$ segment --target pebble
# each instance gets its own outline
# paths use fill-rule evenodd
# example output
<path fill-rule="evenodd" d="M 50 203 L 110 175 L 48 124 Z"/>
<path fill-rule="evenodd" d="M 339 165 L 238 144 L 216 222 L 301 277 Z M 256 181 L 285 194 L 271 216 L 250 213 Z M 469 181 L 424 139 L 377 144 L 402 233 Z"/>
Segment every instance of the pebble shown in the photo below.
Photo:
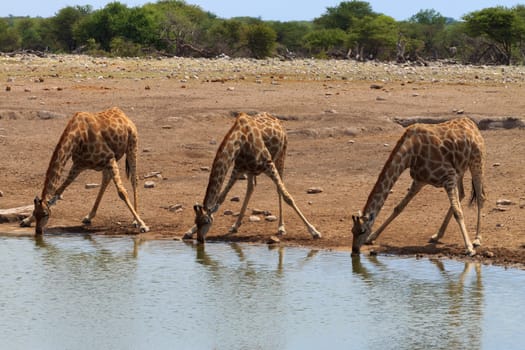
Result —
<path fill-rule="evenodd" d="M 91 189 L 96 188 L 100 186 L 100 184 L 94 183 L 89 183 L 85 184 L 85 189 Z"/>
<path fill-rule="evenodd" d="M 223 213 L 223 215 L 228 216 L 232 216 L 234 214 L 233 211 L 228 209 L 229 210 L 225 210 Z"/>
<path fill-rule="evenodd" d="M 277 221 L 278 218 L 274 215 L 269 215 L 265 217 L 265 220 L 269 222 L 273 222 Z"/>
<path fill-rule="evenodd" d="M 210 167 L 208 166 L 201 166 L 200 169 L 202 171 L 210 171 Z"/>
<path fill-rule="evenodd" d="M 280 243 L 280 239 L 276 236 L 272 236 L 268 238 L 267 243 L 268 244 L 275 244 Z"/>
<path fill-rule="evenodd" d="M 231 198 L 230 201 L 234 202 L 238 202 L 240 201 L 240 197 L 239 196 L 235 196 Z"/>
<path fill-rule="evenodd" d="M 382 89 L 383 87 L 382 85 L 378 84 L 371 84 L 370 87 L 370 89 Z"/>
<path fill-rule="evenodd" d="M 252 214 L 249 218 L 249 222 L 260 222 L 261 220 L 261 218 L 257 216 L 253 215 Z"/>
<path fill-rule="evenodd" d="M 0 191 L 0 197 L 3 197 L 4 195 L 3 191 Z"/>
<path fill-rule="evenodd" d="M 168 208 L 169 211 L 176 212 L 182 211 L 183 207 L 183 205 L 179 203 L 178 204 L 170 205 Z"/>
<path fill-rule="evenodd" d="M 491 251 L 487 251 L 483 253 L 483 256 L 487 258 L 493 258 L 495 254 Z"/>
<path fill-rule="evenodd" d="M 144 184 L 144 188 L 154 188 L 156 185 L 157 184 L 153 181 L 146 181 Z"/>
<path fill-rule="evenodd" d="M 312 188 L 307 189 L 307 193 L 309 194 L 313 194 L 322 193 L 324 189 L 316 187 L 312 187 Z"/>
<path fill-rule="evenodd" d="M 266 210 L 256 209 L 252 209 L 252 215 L 263 215 L 267 216 L 272 214 L 270 212 Z"/>
<path fill-rule="evenodd" d="M 498 199 L 496 203 L 497 205 L 501 205 L 508 206 L 506 205 L 511 205 L 514 203 L 511 200 L 507 199 Z"/>

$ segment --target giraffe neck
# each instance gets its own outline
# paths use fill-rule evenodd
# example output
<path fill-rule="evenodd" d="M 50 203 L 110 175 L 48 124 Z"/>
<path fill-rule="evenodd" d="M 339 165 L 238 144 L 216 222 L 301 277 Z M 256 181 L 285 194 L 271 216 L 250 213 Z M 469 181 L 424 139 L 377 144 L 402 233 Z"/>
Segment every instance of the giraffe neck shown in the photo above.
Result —
<path fill-rule="evenodd" d="M 74 137 L 71 137 L 70 127 L 67 127 L 63 133 L 58 143 L 55 148 L 47 170 L 43 190 L 41 196 L 42 200 L 50 200 L 55 195 L 55 191 L 57 190 L 62 173 L 69 158 L 71 157 Z"/>
<path fill-rule="evenodd" d="M 233 163 L 237 156 L 240 148 L 240 143 L 231 140 L 231 136 L 235 126 L 234 125 L 221 144 L 218 150 L 213 163 L 210 175 L 205 197 L 202 205 L 207 209 L 213 208 L 218 204 L 219 197 L 224 181 L 229 169 Z"/>
<path fill-rule="evenodd" d="M 379 214 L 392 188 L 403 172 L 409 166 L 410 158 L 410 154 L 404 144 L 406 139 L 404 137 L 399 140 L 394 149 L 391 153 L 389 158 L 385 164 L 369 196 L 365 206 L 363 209 L 363 215 L 368 216 L 372 224 Z"/>

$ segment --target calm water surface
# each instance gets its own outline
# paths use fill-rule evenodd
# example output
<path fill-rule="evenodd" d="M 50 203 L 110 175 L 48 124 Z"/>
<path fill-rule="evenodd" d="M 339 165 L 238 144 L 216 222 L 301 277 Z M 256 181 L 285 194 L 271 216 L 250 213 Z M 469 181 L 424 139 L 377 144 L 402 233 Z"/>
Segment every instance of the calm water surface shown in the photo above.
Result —
<path fill-rule="evenodd" d="M 525 272 L 462 262 L 405 259 L 386 257 L 352 259 L 348 253 L 291 248 L 269 249 L 265 246 L 237 244 L 208 244 L 204 247 L 173 241 L 150 241 L 137 246 L 131 238 L 116 238 L 68 235 L 49 237 L 40 242 L 27 238 L 0 238 L 0 349 L 320 349 L 326 347 L 333 349 L 525 349 Z"/>

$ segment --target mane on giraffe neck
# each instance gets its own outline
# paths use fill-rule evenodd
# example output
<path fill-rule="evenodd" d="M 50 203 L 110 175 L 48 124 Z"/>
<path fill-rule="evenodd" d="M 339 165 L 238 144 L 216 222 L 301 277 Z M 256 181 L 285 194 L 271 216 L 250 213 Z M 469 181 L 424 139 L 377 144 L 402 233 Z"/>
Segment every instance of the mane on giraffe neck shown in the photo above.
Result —
<path fill-rule="evenodd" d="M 372 215 L 371 220 L 373 221 L 378 215 L 392 188 L 402 173 L 409 165 L 409 158 L 407 153 L 403 151 L 403 147 L 408 137 L 410 137 L 406 131 L 399 140 L 390 154 L 388 159 L 383 167 L 362 211 L 363 215 Z"/>
<path fill-rule="evenodd" d="M 229 169 L 233 163 L 240 147 L 238 142 L 232 142 L 231 138 L 237 126 L 237 120 L 225 136 L 218 149 L 211 170 L 208 184 L 203 202 L 203 206 L 207 209 L 213 208 L 217 203 L 220 192 Z"/>
<path fill-rule="evenodd" d="M 71 156 L 73 145 L 72 138 L 68 137 L 71 132 L 71 121 L 70 121 L 61 136 L 55 148 L 49 163 L 41 196 L 41 200 L 48 200 L 54 193 L 57 190 L 61 175 L 68 160 Z"/>

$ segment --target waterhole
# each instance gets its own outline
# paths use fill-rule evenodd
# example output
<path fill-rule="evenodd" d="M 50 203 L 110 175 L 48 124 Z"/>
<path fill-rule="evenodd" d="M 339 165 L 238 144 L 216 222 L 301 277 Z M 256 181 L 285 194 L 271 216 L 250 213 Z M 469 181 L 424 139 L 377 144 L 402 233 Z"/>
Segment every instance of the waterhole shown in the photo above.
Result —
<path fill-rule="evenodd" d="M 70 235 L 59 235 L 41 239 L 0 237 L 0 349 L 318 349 L 322 348 L 387 349 L 521 349 L 525 343 L 524 323 L 525 272 L 467 262 L 389 257 L 384 256 L 352 258 L 349 253 L 278 247 L 271 249 L 263 245 L 208 243 L 204 246 L 172 241 L 149 241 L 138 244 L 131 238 Z"/>

